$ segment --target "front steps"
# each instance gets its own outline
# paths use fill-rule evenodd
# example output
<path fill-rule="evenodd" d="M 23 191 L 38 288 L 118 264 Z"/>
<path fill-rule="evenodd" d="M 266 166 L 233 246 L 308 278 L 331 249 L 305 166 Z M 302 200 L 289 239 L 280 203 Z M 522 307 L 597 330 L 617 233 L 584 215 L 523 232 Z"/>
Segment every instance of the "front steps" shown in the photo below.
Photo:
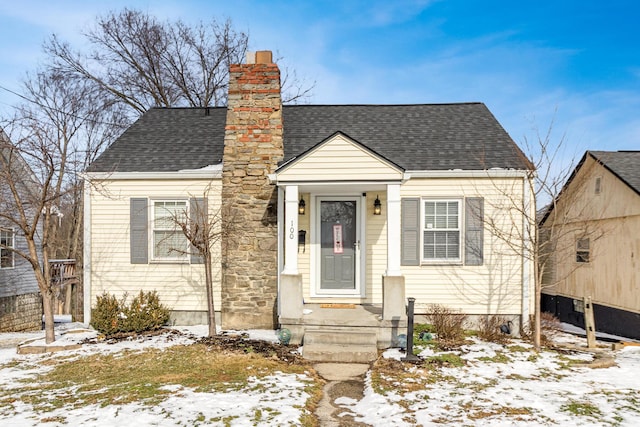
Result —
<path fill-rule="evenodd" d="M 391 347 L 399 334 L 406 333 L 406 319 L 382 319 L 382 307 L 371 305 L 337 304 L 304 304 L 304 314 L 296 318 L 280 318 L 280 326 L 291 331 L 291 344 L 302 345 L 303 358 L 315 361 L 352 363 L 367 363 L 376 359 L 378 354 L 378 350 Z"/>
<path fill-rule="evenodd" d="M 303 351 L 303 357 L 309 360 L 327 362 L 360 363 L 368 363 L 373 361 L 378 357 L 377 340 L 377 332 L 368 328 L 323 327 L 316 329 L 307 329 L 304 334 Z"/>

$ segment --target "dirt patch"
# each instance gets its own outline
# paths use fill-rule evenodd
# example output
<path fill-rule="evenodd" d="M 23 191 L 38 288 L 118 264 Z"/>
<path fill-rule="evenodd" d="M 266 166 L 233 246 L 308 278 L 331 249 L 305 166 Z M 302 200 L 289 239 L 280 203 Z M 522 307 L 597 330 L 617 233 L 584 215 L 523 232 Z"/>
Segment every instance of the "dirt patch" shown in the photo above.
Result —
<path fill-rule="evenodd" d="M 351 399 L 357 400 L 358 401 L 362 399 L 364 395 L 364 382 L 360 380 L 349 380 L 345 381 L 335 382 L 332 386 L 328 392 L 330 398 L 332 402 L 341 397 L 345 397 Z"/>
<path fill-rule="evenodd" d="M 326 392 L 332 407 L 335 408 L 331 414 L 331 418 L 337 422 L 339 426 L 358 427 L 366 426 L 368 425 L 354 420 L 354 415 L 349 408 L 336 403 L 336 400 L 342 397 L 359 401 L 364 397 L 364 382 L 361 380 L 357 380 L 336 381 L 328 385 Z"/>
<path fill-rule="evenodd" d="M 249 334 L 222 334 L 212 337 L 201 337 L 171 329 L 161 329 L 154 331 L 150 331 L 143 333 L 121 333 L 112 335 L 105 337 L 103 336 L 84 340 L 83 343 L 94 343 L 101 341 L 112 344 L 122 341 L 134 339 L 143 341 L 158 336 L 163 336 L 169 342 L 175 340 L 180 337 L 185 336 L 192 338 L 198 343 L 214 348 L 219 351 L 246 353 L 254 353 L 266 357 L 275 358 L 291 364 L 309 364 L 297 352 L 298 346 L 287 345 L 259 340 L 255 340 L 249 339 Z"/>
<path fill-rule="evenodd" d="M 222 335 L 200 338 L 197 342 L 225 351 L 230 351 L 246 353 L 254 353 L 262 355 L 264 357 L 272 357 L 291 364 L 307 364 L 309 363 L 296 353 L 298 347 L 291 345 L 284 345 L 265 341 L 249 339 L 247 334 L 240 334 L 238 335 Z"/>

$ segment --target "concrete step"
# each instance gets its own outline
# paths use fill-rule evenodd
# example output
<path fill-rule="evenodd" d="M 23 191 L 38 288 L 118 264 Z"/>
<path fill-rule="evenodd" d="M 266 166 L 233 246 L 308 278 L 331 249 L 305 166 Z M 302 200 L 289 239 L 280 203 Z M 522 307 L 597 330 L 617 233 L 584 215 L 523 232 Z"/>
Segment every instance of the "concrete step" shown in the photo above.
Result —
<path fill-rule="evenodd" d="M 368 329 L 360 328 L 320 328 L 318 329 L 307 329 L 304 334 L 303 351 L 303 357 L 309 360 L 328 362 L 359 363 L 367 363 L 376 359 L 378 355 L 377 344 L 377 333 Z"/>

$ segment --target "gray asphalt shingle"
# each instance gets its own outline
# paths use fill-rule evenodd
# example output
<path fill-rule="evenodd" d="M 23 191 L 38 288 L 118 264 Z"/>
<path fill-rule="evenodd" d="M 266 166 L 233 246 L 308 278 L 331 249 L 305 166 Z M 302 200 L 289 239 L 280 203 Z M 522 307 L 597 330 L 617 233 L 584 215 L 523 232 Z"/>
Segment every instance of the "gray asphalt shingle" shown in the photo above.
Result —
<path fill-rule="evenodd" d="M 592 156 L 633 189 L 640 195 L 640 151 L 618 151 L 614 152 L 608 151 L 588 151 Z"/>
<path fill-rule="evenodd" d="M 456 104 L 383 105 L 304 105 L 283 107 L 285 161 L 302 154 L 337 132 L 341 132 L 406 170 L 447 170 L 452 169 L 475 170 L 496 168 L 513 169 L 527 169 L 531 166 L 520 150 L 483 103 L 462 103 Z M 89 167 L 89 172 L 154 172 L 201 168 L 222 161 L 226 107 L 214 107 L 206 116 L 204 108 L 187 108 L 151 109 L 136 122 Z"/>
<path fill-rule="evenodd" d="M 227 109 L 224 107 L 208 108 L 210 115 L 206 114 L 207 108 L 154 108 L 149 110 L 133 124 L 89 166 L 88 172 L 162 172 L 201 168 L 221 162 L 222 158 L 226 116 Z"/>

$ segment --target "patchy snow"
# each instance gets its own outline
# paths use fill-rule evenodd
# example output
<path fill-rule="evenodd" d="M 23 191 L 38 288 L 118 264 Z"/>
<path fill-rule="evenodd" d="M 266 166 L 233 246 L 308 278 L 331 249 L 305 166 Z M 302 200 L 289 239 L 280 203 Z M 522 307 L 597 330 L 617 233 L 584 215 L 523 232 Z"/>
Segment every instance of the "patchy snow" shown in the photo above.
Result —
<path fill-rule="evenodd" d="M 371 425 L 390 426 L 472 425 L 493 426 L 517 425 L 600 426 L 637 426 L 640 419 L 640 382 L 637 375 L 640 364 L 640 347 L 627 347 L 615 353 L 604 348 L 600 351 L 615 358 L 616 366 L 599 369 L 584 366 L 593 360 L 593 354 L 584 348 L 584 343 L 570 335 L 560 334 L 558 339 L 579 349 L 574 353 L 563 355 L 546 350 L 538 354 L 523 350 L 529 345 L 519 342 L 513 343 L 514 351 L 500 345 L 477 341 L 471 345 L 465 346 L 460 354 L 467 364 L 459 368 L 442 368 L 439 379 L 432 383 L 425 382 L 423 389 L 404 393 L 392 389 L 383 396 L 373 392 L 371 372 L 367 375 L 365 396 L 361 401 L 345 400 L 340 401 L 341 406 L 356 414 L 355 420 Z M 401 359 L 405 354 L 395 349 L 384 352 L 384 357 Z M 435 355 L 431 349 L 419 353 L 423 358 Z M 507 355 L 508 363 L 500 362 L 499 355 Z M 570 409 L 571 405 L 582 413 L 578 415 Z M 578 364 L 569 367 L 570 362 Z"/>
<path fill-rule="evenodd" d="M 564 333 L 557 340 L 574 346 L 579 350 L 565 354 L 548 351 L 533 353 L 528 344 L 516 341 L 506 346 L 476 340 L 456 352 L 466 364 L 461 367 L 444 367 L 429 381 L 432 372 L 425 371 L 423 367 L 412 368 L 415 378 L 403 381 L 415 381 L 419 386 L 405 392 L 399 387 L 380 394 L 375 392 L 371 372 L 366 374 L 364 397 L 359 400 L 343 397 L 335 401 L 358 422 L 374 426 L 459 426 L 531 426 L 535 425 L 578 426 L 636 426 L 640 417 L 640 381 L 637 374 L 640 370 L 640 347 L 631 346 L 615 352 L 603 347 L 601 352 L 615 357 L 616 366 L 598 369 L 582 366 L 593 360 L 593 353 L 584 349 L 584 340 Z M 47 413 L 35 413 L 28 404 L 16 401 L 9 412 L 0 404 L 0 425 L 23 426 L 37 426 L 45 420 L 49 426 L 74 425 L 110 426 L 118 424 L 142 426 L 165 425 L 225 425 L 223 419 L 233 426 L 266 426 L 299 425 L 303 407 L 309 397 L 305 390 L 309 378 L 304 375 L 279 374 L 260 379 L 253 378 L 244 390 L 224 392 L 197 392 L 179 385 L 166 386 L 172 395 L 155 406 L 139 404 L 85 406 L 79 409 L 59 408 Z M 16 334 L 0 334 L 0 387 L 5 390 L 24 386 L 19 382 L 50 369 L 45 360 L 58 357 L 70 358 L 99 353 L 109 354 L 152 347 L 157 348 L 190 343 L 207 334 L 207 326 L 177 328 L 184 333 L 168 341 L 165 336 L 121 341 L 114 344 L 100 343 L 46 355 L 17 355 L 14 342 L 43 339 L 43 332 Z M 97 336 L 93 331 L 73 331 L 78 325 L 71 325 L 59 334 L 56 344 L 73 343 Z M 277 342 L 277 331 L 249 330 L 249 338 Z M 397 349 L 388 349 L 382 357 L 400 359 L 405 355 Z M 439 354 L 428 348 L 421 352 L 421 358 Z M 259 422 L 256 414 L 262 414 Z"/>
<path fill-rule="evenodd" d="M 244 390 L 225 392 L 196 392 L 179 385 L 165 386 L 173 395 L 154 406 L 139 404 L 111 405 L 106 406 L 88 405 L 80 409 L 60 408 L 44 413 L 35 413 L 29 405 L 16 401 L 12 411 L 4 410 L 0 404 L 0 425 L 23 426 L 38 426 L 45 420 L 49 426 L 71 425 L 112 426 L 116 424 L 143 426 L 172 425 L 195 425 L 202 420 L 223 419 L 231 420 L 232 425 L 254 425 L 256 414 L 263 414 L 259 425 L 271 426 L 294 425 L 298 423 L 309 395 L 304 391 L 310 378 L 305 375 L 298 375 L 281 373 L 259 379 L 251 378 Z M 125 350 L 141 350 L 147 348 L 164 348 L 176 345 L 192 343 L 199 338 L 207 335 L 207 325 L 194 327 L 176 328 L 186 335 L 173 335 L 169 342 L 164 335 L 106 343 L 84 345 L 80 349 L 60 351 L 52 354 L 17 355 L 15 344 L 19 342 L 32 346 L 44 344 L 44 332 L 0 334 L 0 387 L 5 391 L 24 386 L 24 380 L 51 369 L 44 361 L 50 358 L 73 358 L 96 353 L 107 354 L 119 353 Z M 66 330 L 56 332 L 56 346 L 72 345 L 98 336 L 97 332 L 88 330 Z M 244 332 L 252 339 L 277 342 L 276 331 L 250 330 Z M 231 335 L 237 331 L 225 331 Z"/>

